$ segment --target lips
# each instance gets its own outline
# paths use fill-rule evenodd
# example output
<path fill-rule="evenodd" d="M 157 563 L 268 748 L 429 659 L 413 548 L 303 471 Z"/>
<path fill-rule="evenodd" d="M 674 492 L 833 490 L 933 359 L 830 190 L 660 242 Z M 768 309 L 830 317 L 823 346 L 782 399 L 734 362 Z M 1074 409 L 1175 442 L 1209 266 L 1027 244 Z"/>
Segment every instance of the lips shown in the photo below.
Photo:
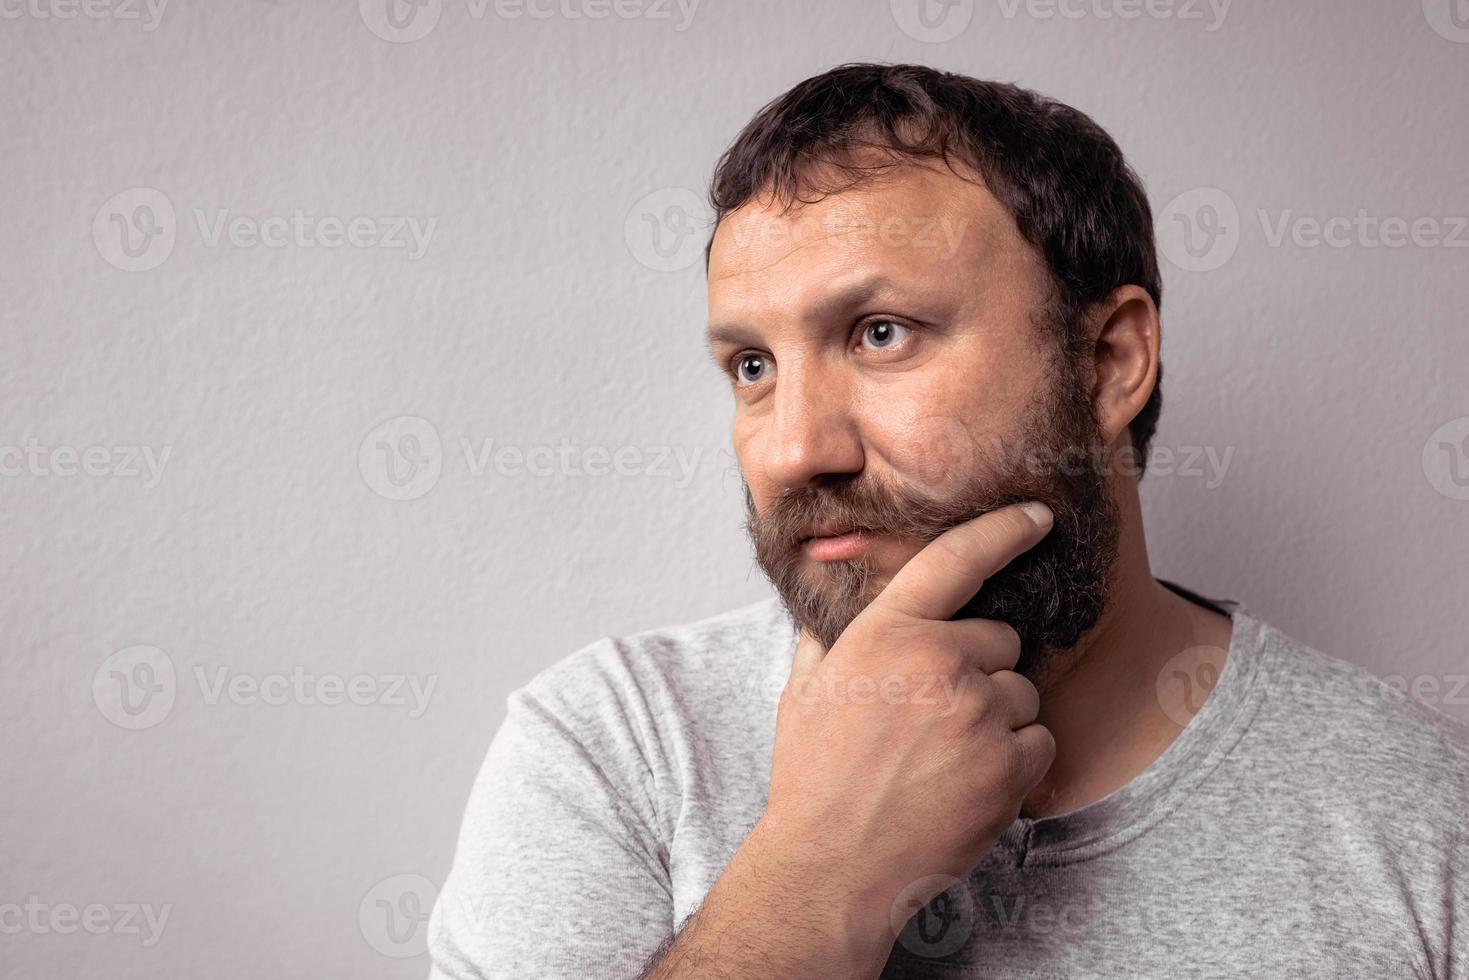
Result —
<path fill-rule="evenodd" d="M 813 534 L 801 540 L 800 546 L 807 556 L 818 561 L 837 561 L 854 559 L 864 553 L 872 543 L 876 536 L 873 532 L 861 529 L 845 529 L 833 526 L 812 529 L 830 533 Z"/>
<path fill-rule="evenodd" d="M 820 525 L 812 525 L 803 530 L 800 540 L 803 543 L 814 538 L 835 537 L 849 533 L 854 530 L 851 526 L 830 524 L 822 524 Z"/>

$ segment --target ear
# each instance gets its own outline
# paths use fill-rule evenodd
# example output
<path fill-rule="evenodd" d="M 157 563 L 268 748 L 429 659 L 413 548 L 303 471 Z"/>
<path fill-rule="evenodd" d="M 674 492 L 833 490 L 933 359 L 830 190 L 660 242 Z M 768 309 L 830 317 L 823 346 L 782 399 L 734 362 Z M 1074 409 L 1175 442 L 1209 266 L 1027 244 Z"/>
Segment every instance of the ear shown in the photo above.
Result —
<path fill-rule="evenodd" d="M 1096 334 L 1094 350 L 1095 382 L 1093 396 L 1104 442 L 1111 446 L 1146 404 L 1155 386 L 1160 362 L 1160 328 L 1158 311 L 1150 295 L 1139 286 L 1127 285 L 1118 288 L 1093 310 Z"/>

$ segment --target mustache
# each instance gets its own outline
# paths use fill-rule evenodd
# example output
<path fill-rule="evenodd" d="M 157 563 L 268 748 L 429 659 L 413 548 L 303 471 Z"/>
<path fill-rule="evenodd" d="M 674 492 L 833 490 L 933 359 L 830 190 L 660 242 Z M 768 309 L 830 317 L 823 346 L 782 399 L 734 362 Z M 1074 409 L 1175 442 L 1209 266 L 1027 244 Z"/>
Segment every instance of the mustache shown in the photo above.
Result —
<path fill-rule="evenodd" d="M 755 544 L 757 555 L 777 558 L 798 548 L 807 528 L 813 524 L 930 541 L 952 527 L 987 512 L 1032 498 L 1036 495 L 971 487 L 960 501 L 946 501 L 871 478 L 855 477 L 823 486 L 785 487 L 762 512 L 758 512 L 747 484 L 745 490 L 747 515 L 746 528 Z M 1037 499 L 1055 496 L 1046 492 Z"/>

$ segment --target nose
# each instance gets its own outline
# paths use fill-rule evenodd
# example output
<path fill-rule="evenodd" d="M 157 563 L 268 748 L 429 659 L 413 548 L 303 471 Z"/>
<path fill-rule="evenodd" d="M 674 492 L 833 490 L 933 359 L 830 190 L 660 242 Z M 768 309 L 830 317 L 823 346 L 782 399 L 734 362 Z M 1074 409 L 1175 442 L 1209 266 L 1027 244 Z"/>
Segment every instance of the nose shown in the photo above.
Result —
<path fill-rule="evenodd" d="M 773 395 L 775 401 L 765 438 L 764 462 L 767 478 L 780 488 L 799 488 L 826 482 L 830 477 L 856 475 L 864 466 L 864 457 L 856 420 L 851 413 L 849 396 L 839 380 L 821 373 L 804 371 L 791 365 L 778 377 Z"/>

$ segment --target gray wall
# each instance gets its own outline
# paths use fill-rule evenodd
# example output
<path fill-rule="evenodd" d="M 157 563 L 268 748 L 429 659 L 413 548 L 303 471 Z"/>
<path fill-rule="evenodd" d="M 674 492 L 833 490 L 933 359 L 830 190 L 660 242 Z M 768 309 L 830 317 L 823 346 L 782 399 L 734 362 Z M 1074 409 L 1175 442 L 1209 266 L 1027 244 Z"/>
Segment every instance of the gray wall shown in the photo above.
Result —
<path fill-rule="evenodd" d="M 14 976 L 416 977 L 426 970 L 412 916 L 447 870 L 461 807 L 508 690 L 595 637 L 701 617 L 769 594 L 748 556 L 728 443 L 729 397 L 703 355 L 702 236 L 680 237 L 718 152 L 756 108 L 797 80 L 847 59 L 912 60 L 1034 86 L 1083 108 L 1115 134 L 1148 184 L 1169 258 L 1164 316 L 1167 401 L 1157 445 L 1177 454 L 1143 484 L 1156 572 L 1211 595 L 1232 597 L 1312 645 L 1419 684 L 1446 712 L 1469 719 L 1465 550 L 1469 537 L 1469 230 L 1469 28 L 1456 28 L 1447 0 L 1236 2 L 1222 9 L 1192 0 L 961 0 L 927 28 L 909 0 L 826 3 L 630 0 L 427 1 L 416 22 L 394 28 L 382 2 L 171 2 L 167 7 L 4 0 L 0 41 L 4 303 L 0 303 L 0 504 L 4 515 L 0 971 Z M 1311 221 L 1332 220 L 1333 244 L 1313 244 Z M 506 445 L 530 454 L 530 470 L 494 453 Z"/>

